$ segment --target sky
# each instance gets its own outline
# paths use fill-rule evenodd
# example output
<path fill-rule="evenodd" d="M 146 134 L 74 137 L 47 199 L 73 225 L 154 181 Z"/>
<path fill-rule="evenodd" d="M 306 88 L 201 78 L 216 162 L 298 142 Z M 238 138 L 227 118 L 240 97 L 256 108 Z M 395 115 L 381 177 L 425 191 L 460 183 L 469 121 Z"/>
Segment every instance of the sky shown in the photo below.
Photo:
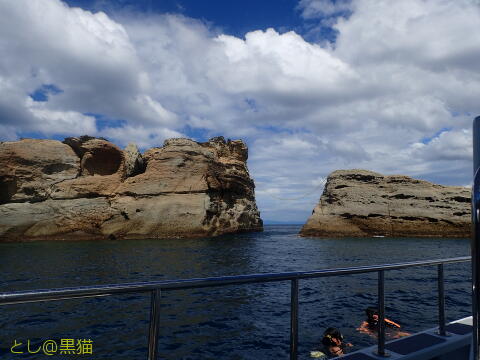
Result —
<path fill-rule="evenodd" d="M 304 223 L 318 201 L 327 175 L 336 169 L 365 169 L 387 174 L 403 174 L 441 184 L 469 186 L 472 176 L 472 120 L 480 111 L 480 0 L 191 0 L 0 0 L 0 141 L 12 141 L 24 137 L 60 139 L 87 134 L 104 137 L 122 147 L 133 141 L 143 150 L 162 145 L 166 138 L 185 136 L 201 142 L 217 135 L 245 141 L 249 149 L 248 169 L 256 184 L 256 200 L 263 219 L 267 222 Z"/>

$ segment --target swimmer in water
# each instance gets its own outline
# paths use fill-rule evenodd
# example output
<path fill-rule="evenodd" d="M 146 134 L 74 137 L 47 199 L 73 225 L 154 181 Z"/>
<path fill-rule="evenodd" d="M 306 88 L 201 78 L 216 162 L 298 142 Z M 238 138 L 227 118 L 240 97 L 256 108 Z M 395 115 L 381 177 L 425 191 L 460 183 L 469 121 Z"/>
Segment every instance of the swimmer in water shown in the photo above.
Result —
<path fill-rule="evenodd" d="M 357 330 L 363 333 L 366 333 L 374 337 L 378 336 L 377 335 L 378 329 L 378 321 L 379 317 L 378 313 L 378 309 L 373 307 L 368 307 L 365 311 L 367 316 L 367 320 L 363 322 Z M 389 319 L 385 318 L 384 320 L 386 329 L 390 338 L 398 338 L 410 335 L 410 333 L 398 330 L 402 327 L 399 324 Z"/>
<path fill-rule="evenodd" d="M 329 359 L 344 355 L 346 347 L 350 347 L 353 345 L 350 343 L 344 343 L 343 335 L 341 333 L 338 329 L 331 327 L 324 332 L 322 340 L 322 351 L 311 351 L 311 357 L 322 359 Z"/>

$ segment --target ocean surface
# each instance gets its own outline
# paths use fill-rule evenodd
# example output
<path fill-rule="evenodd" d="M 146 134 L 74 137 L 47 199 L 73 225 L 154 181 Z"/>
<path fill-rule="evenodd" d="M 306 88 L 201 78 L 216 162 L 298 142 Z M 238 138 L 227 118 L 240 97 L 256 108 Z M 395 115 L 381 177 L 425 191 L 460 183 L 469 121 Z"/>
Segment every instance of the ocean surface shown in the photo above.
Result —
<path fill-rule="evenodd" d="M 311 270 L 463 256 L 470 255 L 469 239 L 381 238 L 353 239 L 332 239 L 302 238 L 297 236 L 300 226 L 290 225 L 267 225 L 264 232 L 200 239 L 10 243 L 0 244 L 0 292 L 35 289 L 228 275 Z M 161 313 L 160 359 L 287 359 L 289 354 L 290 282 L 283 282 L 163 292 Z M 130 294 L 96 298 L 1 306 L 0 359 L 35 359 L 48 358 L 42 353 L 29 356 L 26 346 L 29 339 L 32 350 L 47 339 L 91 339 L 93 355 L 55 355 L 50 359 L 102 359 L 131 360 L 146 359 L 150 302 L 148 295 Z M 367 274 L 300 281 L 299 347 L 300 359 L 309 359 L 309 351 L 317 349 L 323 332 L 329 326 L 337 326 L 356 349 L 374 344 L 375 340 L 355 330 L 365 317 L 364 308 L 376 304 L 377 274 Z M 437 325 L 436 267 L 391 271 L 386 273 L 386 315 L 400 324 L 405 331 L 414 332 Z M 448 321 L 470 315 L 471 272 L 469 263 L 445 265 L 446 311 Z M 10 354 L 10 348 L 15 342 L 24 344 L 17 349 L 25 354 Z"/>

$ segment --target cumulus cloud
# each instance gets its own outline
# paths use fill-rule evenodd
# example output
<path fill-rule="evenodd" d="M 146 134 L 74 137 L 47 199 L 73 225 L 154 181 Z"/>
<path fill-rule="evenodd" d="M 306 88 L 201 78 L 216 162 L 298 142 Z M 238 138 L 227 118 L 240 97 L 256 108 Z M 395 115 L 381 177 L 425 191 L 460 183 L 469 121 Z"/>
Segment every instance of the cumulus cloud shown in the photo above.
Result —
<path fill-rule="evenodd" d="M 412 154 L 421 158 L 426 161 L 465 161 L 463 160 L 472 161 L 472 132 L 468 129 L 461 129 L 459 130 L 442 132 L 437 136 L 425 143 L 416 143 L 411 146 L 411 150 Z"/>
<path fill-rule="evenodd" d="M 104 12 L 93 13 L 77 8 L 71 8 L 57 0 L 32 0 L 28 1 L 0 1 L 0 48 L 3 55 L 0 59 L 0 90 L 7 96 L 0 101 L 0 116 L 4 123 L 13 122 L 20 125 L 18 131 L 37 130 L 46 135 L 59 134 L 71 134 L 80 130 L 95 134 L 96 128 L 92 118 L 81 114 L 88 113 L 105 114 L 114 119 L 130 119 L 154 126 L 175 126 L 176 116 L 151 97 L 148 91 L 148 75 L 141 69 L 135 48 L 123 26 L 109 18 Z M 28 95 L 46 84 L 52 84 L 63 90 L 40 104 L 33 104 Z"/>
<path fill-rule="evenodd" d="M 69 129 L 68 131 L 78 134 L 96 133 L 95 117 L 87 116 L 74 111 L 57 111 L 49 109 L 46 107 L 44 102 L 36 102 L 27 97 L 26 104 L 27 108 L 35 119 L 35 123 L 30 125 L 30 130 L 36 131 L 49 136 L 54 135 L 58 130 L 56 129 Z"/>
<path fill-rule="evenodd" d="M 154 131 L 141 125 L 135 126 L 128 125 L 120 127 L 110 127 L 100 132 L 101 135 L 109 139 L 114 139 L 117 144 L 124 146 L 131 142 L 135 142 L 138 147 L 144 150 L 150 147 L 162 147 L 164 139 L 172 138 L 185 137 L 185 135 L 176 131 L 165 128 L 161 128 Z"/>
<path fill-rule="evenodd" d="M 352 4 L 351 0 L 300 0 L 298 7 L 301 11 L 302 16 L 307 19 L 315 19 L 333 16 L 339 16 L 343 14 L 350 13 L 352 10 Z"/>
<path fill-rule="evenodd" d="M 205 137 L 219 135 L 245 139 L 250 148 L 249 168 L 256 182 L 258 202 L 264 218 L 303 221 L 321 194 L 321 178 L 337 168 L 364 168 L 387 173 L 402 173 L 448 184 L 469 184 L 471 161 L 470 123 L 474 114 L 480 114 L 480 38 L 476 30 L 480 21 L 478 2 L 471 0 L 355 0 L 349 1 L 301 0 L 297 8 L 306 21 L 332 27 L 337 35 L 334 43 L 313 42 L 292 31 L 280 33 L 272 29 L 251 31 L 241 38 L 223 34 L 198 20 L 172 14 L 95 13 L 69 7 L 58 0 L 21 0 L 13 2 L 0 0 L 0 79 L 0 130 L 4 141 L 26 132 L 37 131 L 48 136 L 84 132 L 105 136 L 122 145 L 135 140 L 142 147 L 159 146 L 166 137 L 191 135 Z M 35 101 L 29 96 L 47 83 L 62 90 L 49 95 L 47 101 Z M 98 116 L 112 120 L 99 126 Z"/>

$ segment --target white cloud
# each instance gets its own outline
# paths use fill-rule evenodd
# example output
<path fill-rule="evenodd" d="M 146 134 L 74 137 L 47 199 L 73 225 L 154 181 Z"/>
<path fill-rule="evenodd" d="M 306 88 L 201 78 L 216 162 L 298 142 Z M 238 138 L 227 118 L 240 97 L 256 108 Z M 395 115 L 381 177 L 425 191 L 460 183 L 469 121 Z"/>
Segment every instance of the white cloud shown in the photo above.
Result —
<path fill-rule="evenodd" d="M 324 26 L 326 17 L 338 33 L 335 44 L 310 43 L 294 32 L 279 33 L 272 29 L 250 31 L 243 39 L 222 34 L 197 20 L 175 15 L 116 13 L 114 17 L 69 7 L 57 0 L 0 1 L 0 91 L 0 127 L 3 139 L 11 139 L 15 132 L 41 131 L 45 134 L 87 132 L 105 136 L 123 145 L 136 140 L 141 147 L 159 146 L 166 137 L 179 136 L 190 131 L 235 138 L 244 137 L 250 146 L 249 167 L 257 185 L 258 202 L 265 218 L 305 219 L 320 195 L 319 179 L 337 168 L 364 168 L 387 173 L 402 173 L 444 183 L 469 184 L 471 168 L 469 129 L 474 114 L 480 114 L 480 39 L 477 29 L 480 19 L 478 2 L 471 0 L 355 0 L 351 1 L 301 0 L 298 7 L 304 18 Z M 28 95 L 43 84 L 53 84 L 63 90 L 42 103 L 30 101 Z M 124 122 L 98 131 L 91 113 Z M 301 199 L 289 202 L 277 198 L 298 198 L 306 195 Z"/>
<path fill-rule="evenodd" d="M 337 16 L 346 12 L 350 12 L 352 9 L 352 4 L 351 0 L 300 0 L 297 8 L 301 10 L 302 17 L 309 19 L 321 19 L 327 16 Z"/>
<path fill-rule="evenodd" d="M 480 54 L 479 43 L 480 39 L 473 29 L 478 25 L 480 10 L 478 1 L 472 0 L 460 0 L 454 1 L 446 0 L 432 1 L 405 0 L 393 3 L 386 0 L 357 0 L 355 4 L 355 11 L 348 20 L 340 20 L 335 27 L 340 33 L 336 46 L 336 53 L 340 58 L 348 59 L 350 63 L 361 64 L 370 64 L 390 62 L 403 65 L 424 68 L 431 71 L 450 72 L 454 67 L 465 71 L 471 70 L 478 71 L 480 65 L 474 59 Z"/>
<path fill-rule="evenodd" d="M 51 136 L 57 133 L 58 129 L 68 129 L 68 133 L 79 134 L 96 134 L 95 118 L 91 116 L 87 116 L 74 111 L 61 111 L 51 110 L 46 107 L 44 102 L 35 102 L 30 99 L 27 99 L 26 106 L 30 111 L 35 119 L 35 123 L 30 125 L 30 130 L 37 131 L 48 136 Z"/>
<path fill-rule="evenodd" d="M 296 97 L 306 96 L 312 91 L 316 91 L 318 96 L 323 92 L 327 97 L 329 92 L 334 91 L 345 90 L 347 83 L 357 81 L 358 77 L 352 69 L 345 63 L 317 45 L 306 42 L 300 36 L 293 32 L 281 34 L 272 29 L 247 33 L 245 41 L 230 36 L 222 35 L 215 39 L 224 46 L 222 50 L 228 59 L 218 71 L 213 78 L 226 84 L 224 86 L 233 93 L 246 92 L 260 93 L 261 96 L 279 96 L 284 95 Z"/>
<path fill-rule="evenodd" d="M 411 145 L 411 151 L 413 156 L 418 157 L 425 161 L 440 161 L 444 160 L 449 161 L 472 161 L 473 156 L 472 147 L 472 132 L 468 129 L 461 129 L 454 131 L 445 131 L 427 143 L 416 143 Z"/>
<path fill-rule="evenodd" d="M 79 130 L 78 126 L 67 127 L 65 122 L 56 121 L 68 117 L 73 121 L 72 114 L 93 113 L 106 115 L 114 119 L 122 119 L 159 125 L 176 126 L 177 117 L 166 109 L 148 94 L 149 75 L 142 71 L 136 51 L 124 27 L 101 12 L 94 14 L 79 8 L 71 8 L 57 0 L 31 0 L 27 1 L 0 1 L 0 50 L 5 56 L 0 57 L 0 88 L 3 93 L 9 94 L 7 101 L 1 101 L 0 112 L 2 118 L 22 124 L 19 131 L 28 131 L 31 126 L 47 135 L 56 133 L 65 134 Z M 53 84 L 64 91 L 49 98 L 49 101 L 36 106 L 42 107 L 42 111 L 28 111 L 29 95 L 44 84 Z M 79 126 L 91 133 L 95 133 L 95 127 Z M 53 115 L 47 122 L 45 114 L 48 110 Z M 78 122 L 85 122 L 85 117 L 78 116 Z M 58 116 L 59 112 L 69 115 Z"/>
<path fill-rule="evenodd" d="M 125 146 L 131 142 L 135 142 L 139 148 L 144 150 L 153 147 L 161 147 L 165 139 L 179 137 L 185 137 L 183 134 L 167 128 L 147 128 L 141 125 L 137 126 L 127 125 L 120 127 L 110 127 L 99 132 L 99 135 L 105 137 L 109 140 L 114 142 L 121 146 Z"/>

